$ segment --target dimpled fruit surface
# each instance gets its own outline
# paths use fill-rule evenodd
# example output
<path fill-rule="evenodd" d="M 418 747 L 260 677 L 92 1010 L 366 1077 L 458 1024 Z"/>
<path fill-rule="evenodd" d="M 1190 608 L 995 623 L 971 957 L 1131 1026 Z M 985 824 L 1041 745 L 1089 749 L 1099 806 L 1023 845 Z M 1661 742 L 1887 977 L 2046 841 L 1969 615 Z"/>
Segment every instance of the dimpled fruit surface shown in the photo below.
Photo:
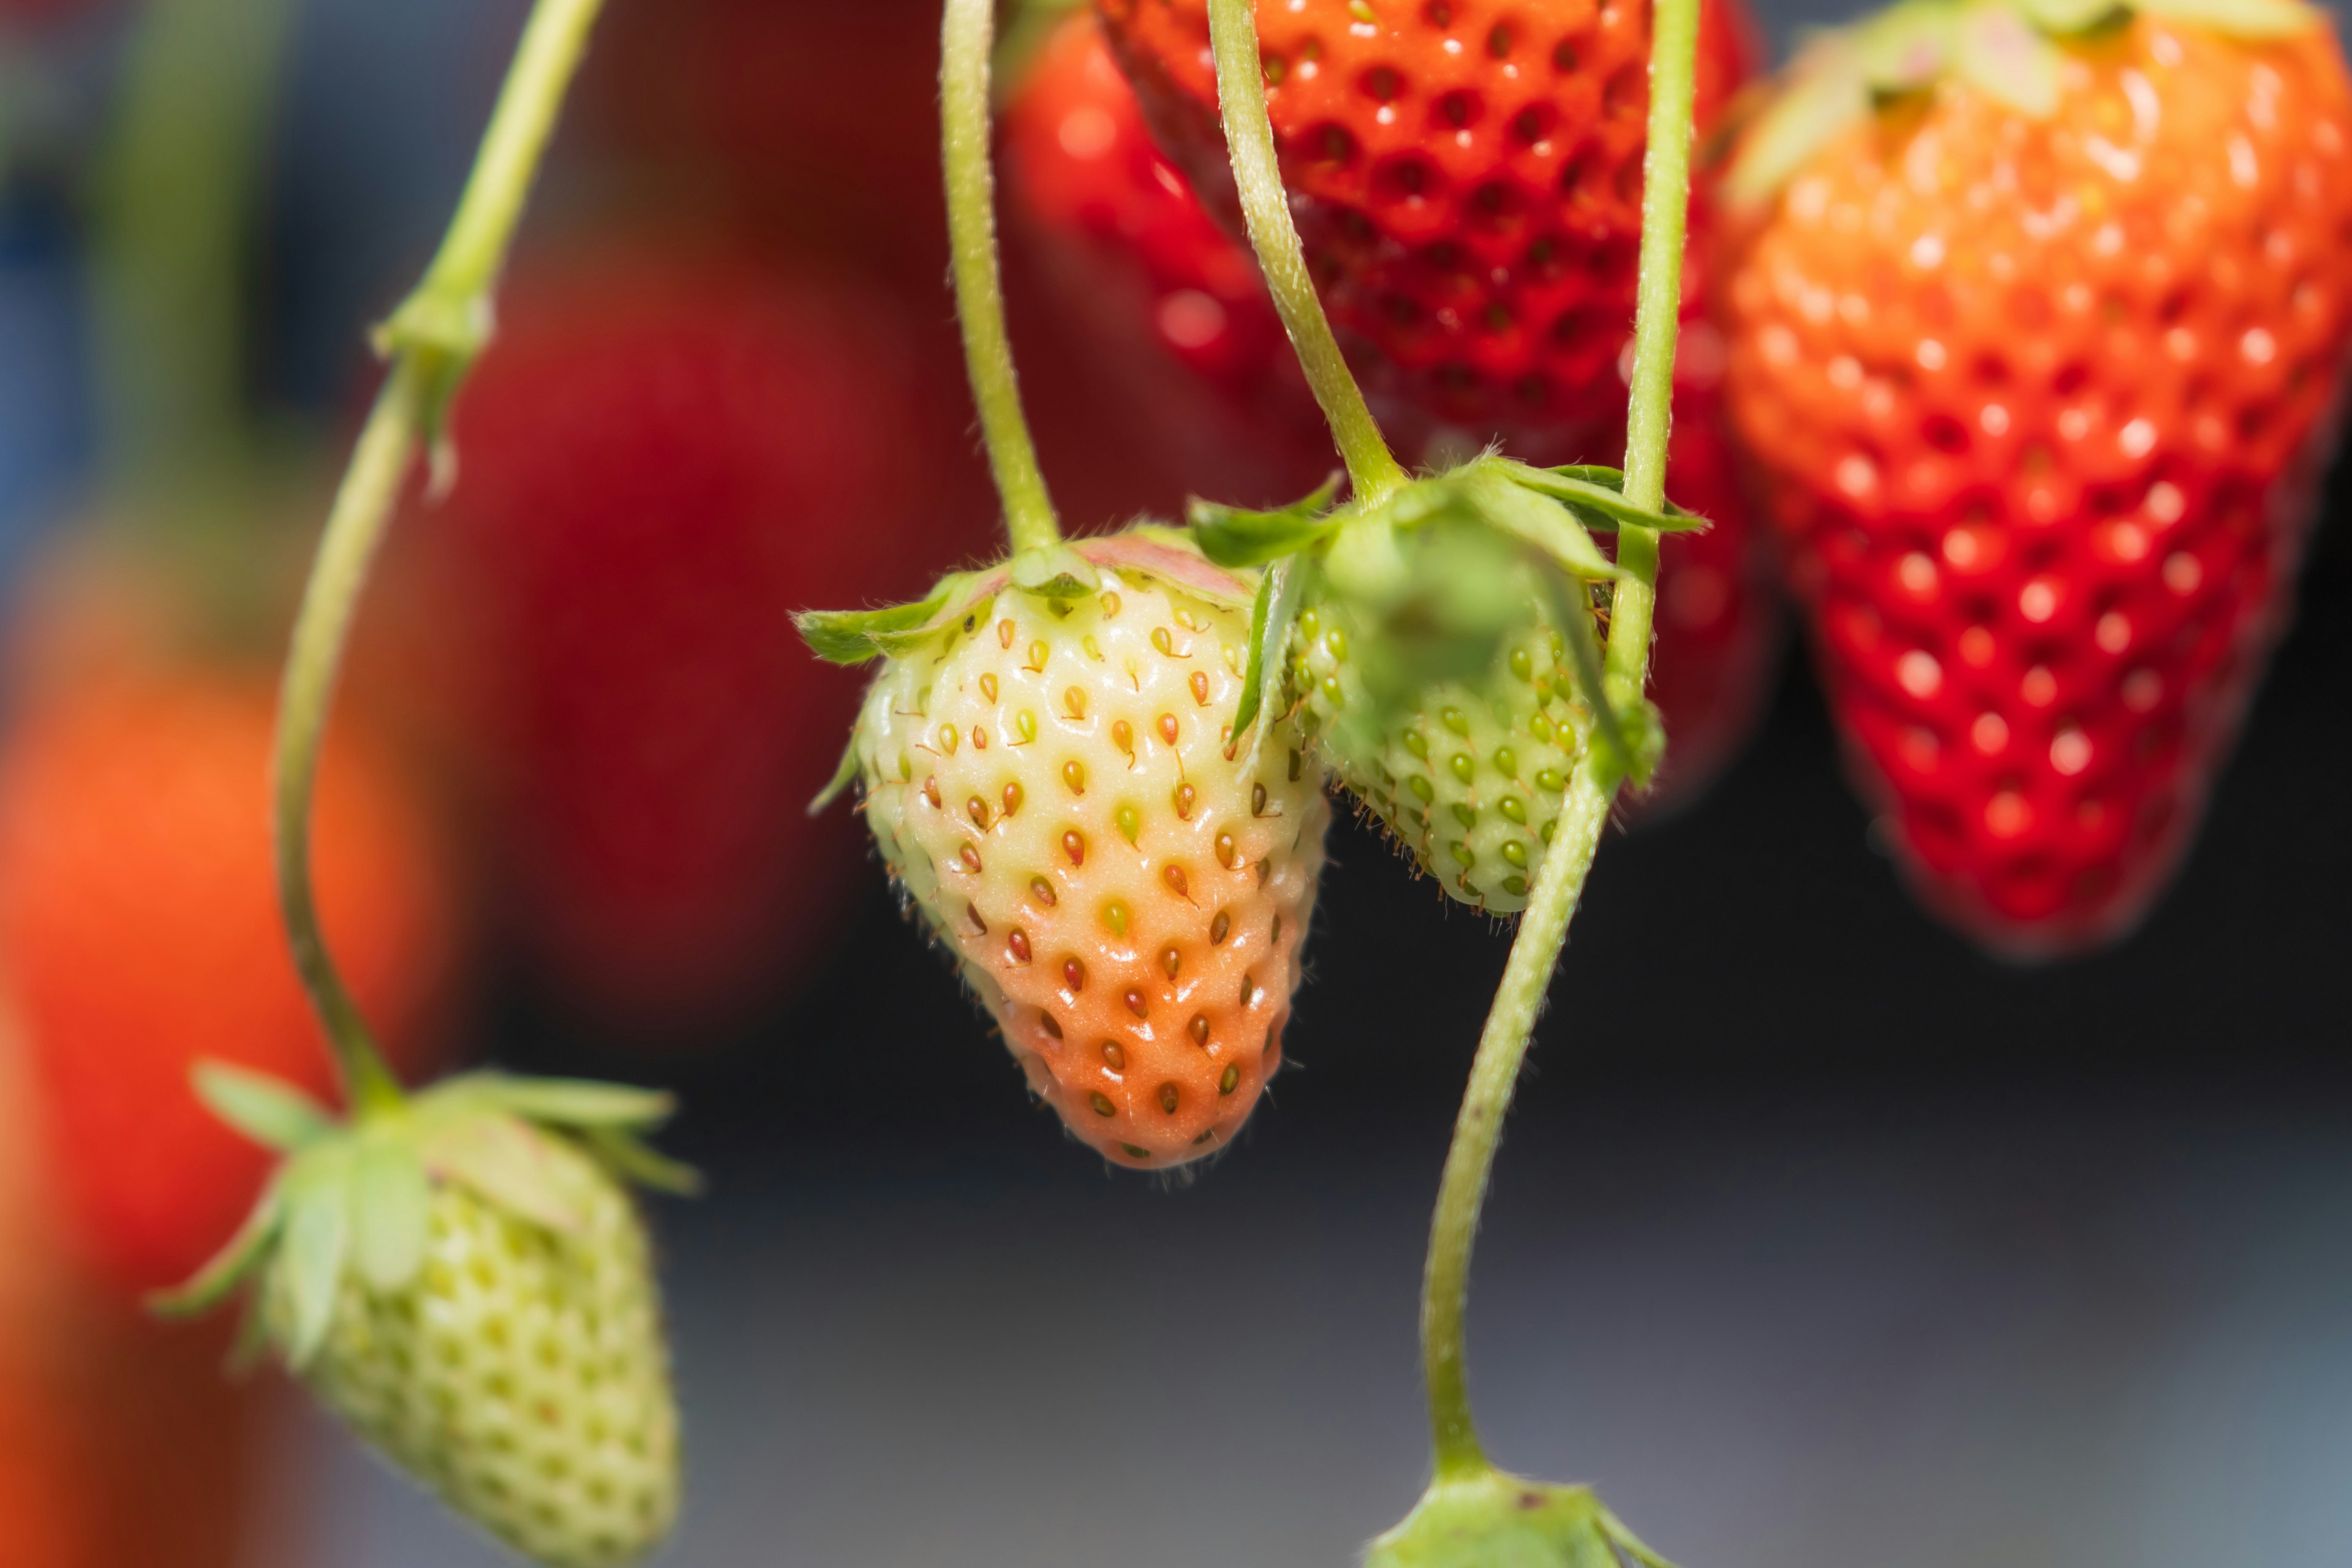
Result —
<path fill-rule="evenodd" d="M 2184 848 L 2283 613 L 2309 517 L 2312 479 L 2329 446 L 2352 310 L 2352 90 L 2328 28 L 2259 44 L 2144 16 L 2120 22 L 2062 50 L 2056 112 L 2039 121 L 1954 81 L 1838 133 L 1772 198 L 1744 241 L 1728 292 L 1729 405 L 1812 627 L 1819 661 L 1850 753 L 1927 900 L 1988 944 L 2030 956 L 2108 941 L 2137 918 Z"/>
<path fill-rule="evenodd" d="M 1150 574 L 1103 571 L 1101 593 L 1054 603 L 1010 589 L 972 609 L 932 648 L 894 659 L 869 692 L 856 742 L 868 821 L 889 865 L 992 1012 L 1030 1083 L 1081 1140 L 1124 1166 L 1165 1168 L 1210 1153 L 1231 1141 L 1276 1067 L 1322 858 L 1328 811 L 1318 776 L 1282 731 L 1231 737 L 1250 637 L 1247 603 L 1213 600 Z"/>
<path fill-rule="evenodd" d="M 426 1256 L 416 1280 L 397 1291 L 375 1291 L 349 1269 L 328 1339 L 303 1375 L 315 1392 L 358 1432 L 457 1510 L 527 1556 L 555 1568 L 605 1568 L 635 1561 L 666 1535 L 679 1503 L 679 1440 L 646 1233 L 627 1192 L 576 1148 L 546 1136 L 548 1174 L 581 1223 L 567 1235 L 525 1220 L 449 1182 L 435 1184 Z M 281 1288 L 267 1302 L 282 1343 L 293 1305 Z"/>

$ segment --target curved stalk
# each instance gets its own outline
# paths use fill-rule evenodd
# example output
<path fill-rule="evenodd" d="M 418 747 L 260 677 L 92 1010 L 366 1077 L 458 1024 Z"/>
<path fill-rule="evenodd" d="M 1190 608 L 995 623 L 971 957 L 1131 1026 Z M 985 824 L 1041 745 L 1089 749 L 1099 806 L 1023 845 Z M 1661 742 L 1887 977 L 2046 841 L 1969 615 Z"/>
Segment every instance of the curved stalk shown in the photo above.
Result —
<path fill-rule="evenodd" d="M 601 0 L 537 0 L 446 237 L 420 285 L 377 334 L 379 347 L 394 360 L 332 505 L 294 628 L 282 686 L 274 757 L 274 830 L 279 900 L 297 968 L 326 1032 L 351 1103 L 362 1117 L 398 1105 L 402 1093 L 335 965 L 318 919 L 310 859 L 310 827 L 320 756 L 344 648 L 369 570 L 421 445 L 439 438 L 449 399 L 490 334 L 493 289 Z"/>
<path fill-rule="evenodd" d="M 1016 552 L 1055 545 L 1060 539 L 1058 524 L 1023 409 L 1006 327 L 994 214 L 994 181 L 991 158 L 990 74 L 994 23 L 994 0 L 947 0 L 942 26 L 942 154 L 948 200 L 954 283 L 968 372 L 1013 548 Z"/>
<path fill-rule="evenodd" d="M 1222 117 L 1247 231 L 1279 314 L 1349 474 L 1352 489 L 1360 501 L 1374 505 L 1407 484 L 1408 477 L 1390 450 L 1347 364 L 1313 285 L 1282 181 L 1265 93 L 1252 0 L 1210 0 L 1209 10 Z"/>
<path fill-rule="evenodd" d="M 1505 1113 L 1618 785 L 1590 751 L 1570 779 L 1560 826 L 1544 858 L 1481 1038 L 1446 1163 L 1432 1230 L 1422 1314 L 1423 1355 L 1439 1480 L 1460 1479 L 1488 1468 L 1475 1426 L 1464 1367 L 1464 1331 L 1469 1269 L 1475 1232 Z M 1637 505 L 1660 505 L 1669 426 L 1692 132 L 1697 0 L 1655 0 L 1653 87 L 1625 493 Z M 1647 679 L 1657 559 L 1655 531 L 1627 526 L 1618 533 L 1618 561 L 1626 574 L 1615 583 L 1606 673 L 1612 700 L 1627 708 L 1642 700 Z M 1246 5 L 1247 0 L 1213 0 L 1213 4 Z"/>

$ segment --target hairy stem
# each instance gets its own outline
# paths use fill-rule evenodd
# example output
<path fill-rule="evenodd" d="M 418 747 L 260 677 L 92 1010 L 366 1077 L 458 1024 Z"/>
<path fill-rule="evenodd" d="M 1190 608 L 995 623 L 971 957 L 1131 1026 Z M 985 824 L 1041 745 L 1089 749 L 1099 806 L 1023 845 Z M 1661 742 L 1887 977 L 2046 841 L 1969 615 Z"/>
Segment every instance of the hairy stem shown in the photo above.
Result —
<path fill-rule="evenodd" d="M 991 155 L 990 73 L 994 22 L 994 0 L 947 0 L 942 27 L 942 153 L 948 200 L 954 284 L 970 381 L 1013 551 L 1050 547 L 1060 540 L 1057 521 L 1022 406 L 1006 326 L 994 216 L 994 181 Z"/>
<path fill-rule="evenodd" d="M 1423 1356 L 1439 1480 L 1477 1473 L 1487 1466 L 1475 1429 L 1464 1368 L 1464 1327 L 1471 1253 L 1504 1116 L 1619 783 L 1597 751 L 1589 751 L 1570 782 L 1560 825 L 1543 859 L 1479 1045 L 1446 1163 L 1432 1231 L 1423 1307 Z M 1697 0 L 1655 0 L 1652 104 L 1625 493 L 1636 504 L 1654 509 L 1662 500 L 1679 300 L 1692 129 Z M 1611 700 L 1627 709 L 1642 700 L 1646 683 L 1657 555 L 1656 531 L 1627 526 L 1618 535 L 1618 561 L 1627 574 L 1616 583 L 1607 662 Z"/>
<path fill-rule="evenodd" d="M 1650 104 L 1633 362 L 1628 416 L 1624 494 L 1636 506 L 1655 510 L 1664 500 L 1686 228 L 1699 0 L 1654 0 Z M 1618 535 L 1618 562 L 1626 574 L 1614 587 L 1608 655 L 1609 696 L 1614 704 L 1632 705 L 1644 694 L 1648 668 L 1659 543 L 1656 531 L 1627 526 Z"/>
<path fill-rule="evenodd" d="M 449 400 L 490 333 L 493 289 L 601 0 L 537 0 L 446 237 L 420 285 L 377 334 L 393 363 L 334 500 L 293 631 L 282 685 L 274 759 L 274 832 L 279 900 L 297 968 L 323 1026 L 353 1109 L 363 1116 L 399 1104 L 402 1093 L 335 965 L 318 918 L 310 858 L 310 821 L 318 767 L 341 659 L 369 571 L 421 445 L 439 437 Z"/>
<path fill-rule="evenodd" d="M 1374 504 L 1407 484 L 1409 478 L 1391 452 L 1346 362 L 1314 288 L 1283 184 L 1265 92 L 1252 0 L 1210 0 L 1209 9 L 1222 118 L 1247 231 L 1280 316 L 1341 455 L 1358 499 Z"/>
<path fill-rule="evenodd" d="M 1424 1365 L 1439 1479 L 1478 1473 L 1486 1464 L 1475 1430 L 1464 1368 L 1464 1325 L 1470 1261 L 1480 1214 L 1506 1112 L 1557 962 L 1606 822 L 1614 789 L 1590 755 L 1573 774 L 1553 841 L 1545 853 L 1481 1038 L 1444 1167 L 1426 1262 L 1422 1323 Z"/>

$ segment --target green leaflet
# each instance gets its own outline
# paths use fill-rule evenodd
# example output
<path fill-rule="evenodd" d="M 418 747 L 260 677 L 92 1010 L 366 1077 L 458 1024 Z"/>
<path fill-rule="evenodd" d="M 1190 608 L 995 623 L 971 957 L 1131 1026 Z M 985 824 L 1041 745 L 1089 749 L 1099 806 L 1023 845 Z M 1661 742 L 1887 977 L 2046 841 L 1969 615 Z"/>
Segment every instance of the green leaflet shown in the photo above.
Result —
<path fill-rule="evenodd" d="M 1299 608 L 1304 568 L 1295 560 L 1283 560 L 1269 567 L 1262 579 L 1253 610 L 1250 647 L 1242 696 L 1234 722 L 1234 733 L 1238 737 L 1267 709 L 1283 679 L 1284 653 Z"/>
<path fill-rule="evenodd" d="M 1581 526 L 1607 532 L 1627 523 L 1667 532 L 1705 531 L 1712 526 L 1710 521 L 1668 501 L 1659 511 L 1648 511 L 1623 500 L 1623 477 L 1621 470 L 1594 465 L 1570 465 L 1541 469 L 1508 459 L 1492 459 L 1490 463 L 1516 484 L 1567 505 Z"/>
<path fill-rule="evenodd" d="M 478 1097 L 483 1102 L 528 1120 L 579 1128 L 611 1127 L 632 1131 L 646 1131 L 668 1121 L 677 1110 L 675 1097 L 664 1091 L 589 1080 L 518 1077 L 482 1072 L 457 1080 L 447 1088 Z"/>
<path fill-rule="evenodd" d="M 568 1234 L 577 1231 L 582 1222 L 570 1194 L 562 1188 L 543 1140 L 547 1136 L 510 1114 L 486 1112 L 455 1119 L 429 1136 L 422 1152 L 425 1163 L 434 1175 L 462 1184 L 487 1200 L 546 1228 Z"/>
<path fill-rule="evenodd" d="M 388 1138 L 371 1142 L 360 1151 L 351 1176 L 352 1259 L 363 1280 L 379 1290 L 395 1290 L 414 1278 L 426 1248 L 431 1194 L 429 1179 L 422 1162 L 405 1140 Z"/>
<path fill-rule="evenodd" d="M 331 1325 L 350 1237 L 349 1190 L 339 1172 L 302 1185 L 289 1199 L 290 1209 L 277 1266 L 283 1275 L 289 1308 L 289 1320 L 282 1348 L 289 1365 L 299 1373 L 316 1355 Z"/>
<path fill-rule="evenodd" d="M 2133 8 L 2147 15 L 2199 24 L 2237 37 L 2260 38 L 2293 36 L 2323 25 L 2324 14 L 2319 8 L 2292 0 L 2140 0 Z"/>
<path fill-rule="evenodd" d="M 1202 552 L 1214 563 L 1229 567 L 1260 565 L 1297 552 L 1328 536 L 1341 524 L 1329 514 L 1342 478 L 1336 473 L 1313 493 L 1282 508 L 1262 511 L 1234 508 L 1196 499 L 1187 504 L 1187 520 Z"/>
<path fill-rule="evenodd" d="M 1475 1476 L 1435 1480 L 1408 1519 L 1370 1544 L 1364 1568 L 1673 1568 L 1627 1531 L 1589 1489 L 1537 1483 L 1488 1469 Z"/>
<path fill-rule="evenodd" d="M 795 627 L 815 654 L 829 662 L 853 666 L 898 653 L 919 641 L 964 579 L 958 574 L 944 580 L 928 598 L 913 603 L 866 611 L 808 611 L 793 616 Z"/>
<path fill-rule="evenodd" d="M 234 1294 L 268 1257 L 285 1217 L 285 1204 L 274 1184 L 263 1196 L 233 1239 L 193 1278 L 178 1288 L 151 1295 L 146 1304 L 157 1316 L 174 1320 L 197 1318 L 214 1310 Z"/>
<path fill-rule="evenodd" d="M 586 1128 L 579 1136 L 589 1151 L 622 1177 L 642 1187 L 679 1196 L 697 1196 L 704 1189 L 700 1174 L 692 1167 L 664 1155 L 628 1132 L 613 1125 Z"/>
<path fill-rule="evenodd" d="M 191 1083 L 198 1098 L 224 1122 L 257 1144 L 282 1152 L 297 1152 L 334 1131 L 337 1125 L 328 1111 L 299 1089 L 278 1079 L 213 1059 L 197 1062 L 191 1071 Z"/>

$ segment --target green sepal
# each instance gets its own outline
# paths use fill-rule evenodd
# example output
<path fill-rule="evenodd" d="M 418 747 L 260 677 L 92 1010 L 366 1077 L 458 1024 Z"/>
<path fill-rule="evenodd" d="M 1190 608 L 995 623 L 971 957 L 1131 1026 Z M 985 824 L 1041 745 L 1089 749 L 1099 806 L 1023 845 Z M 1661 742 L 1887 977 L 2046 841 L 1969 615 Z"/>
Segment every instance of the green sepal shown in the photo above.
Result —
<path fill-rule="evenodd" d="M 1284 507 L 1263 511 L 1234 508 L 1195 498 L 1187 503 L 1187 521 L 1202 553 L 1218 565 L 1234 567 L 1259 565 L 1297 553 L 1327 538 L 1341 524 L 1329 514 L 1343 477 L 1335 473 L 1313 493 Z"/>
<path fill-rule="evenodd" d="M 1570 508 L 1551 499 L 1547 493 L 1516 482 L 1516 476 L 1502 476 L 1506 482 L 1496 482 L 1496 477 L 1480 473 L 1475 479 L 1481 513 L 1491 525 L 1535 548 L 1569 574 L 1587 581 L 1612 581 L 1620 575 L 1619 568 L 1604 555 Z"/>
<path fill-rule="evenodd" d="M 2075 37 L 2096 31 L 2130 14 L 2133 9 L 2150 9 L 2127 4 L 2126 0 L 2012 0 L 2038 29 L 2054 37 Z"/>
<path fill-rule="evenodd" d="M 1103 584 L 1099 574 L 1087 558 L 1067 545 L 1058 545 L 1023 552 L 1008 563 L 1010 583 L 1023 592 L 1051 601 L 1066 601 L 1099 592 Z"/>
<path fill-rule="evenodd" d="M 338 1124 L 329 1112 L 295 1087 L 274 1078 L 214 1059 L 199 1061 L 191 1068 L 191 1084 L 197 1098 L 219 1119 L 251 1142 L 279 1152 L 294 1152 L 337 1131 Z"/>
<path fill-rule="evenodd" d="M 233 1296 L 269 1258 L 285 1219 L 286 1206 L 275 1184 L 266 1191 L 232 1240 L 192 1278 L 176 1288 L 150 1294 L 145 1304 L 153 1314 L 168 1320 L 195 1319 L 211 1311 Z"/>
<path fill-rule="evenodd" d="M 836 768 L 825 785 L 805 808 L 807 816 L 815 816 L 825 811 L 857 778 L 860 766 L 857 756 L 855 734 L 845 746 Z"/>
<path fill-rule="evenodd" d="M 794 626 L 814 652 L 826 662 L 852 666 L 906 651 L 929 633 L 932 622 L 965 580 L 961 574 L 952 574 L 942 581 L 929 596 L 918 602 L 866 611 L 807 611 L 793 616 Z"/>
<path fill-rule="evenodd" d="M 582 1129 L 607 1127 L 639 1132 L 657 1127 L 672 1119 L 677 1110 L 676 1096 L 665 1091 L 591 1080 L 520 1077 L 485 1072 L 454 1080 L 446 1090 L 465 1094 L 528 1121 Z"/>
<path fill-rule="evenodd" d="M 2062 51 L 2019 12 L 1998 0 L 1970 5 L 1958 19 L 1952 56 L 1952 73 L 1959 79 L 2030 117 L 2045 120 L 2056 111 L 2061 86 Z"/>
<path fill-rule="evenodd" d="M 391 1137 L 371 1140 L 358 1152 L 350 1178 L 349 1201 L 352 1229 L 352 1260 L 362 1279 L 380 1291 L 396 1290 L 412 1279 L 421 1265 L 427 1244 L 432 1186 L 423 1163 L 406 1139 Z"/>
<path fill-rule="evenodd" d="M 1564 584 L 1556 574 L 1546 574 L 1542 580 L 1550 616 L 1559 630 L 1574 668 L 1579 687 L 1595 715 L 1594 742 L 1611 747 L 1618 758 L 1629 760 L 1635 754 L 1623 721 L 1607 696 L 1604 655 L 1589 609 L 1580 602 L 1587 592 L 1581 584 Z"/>
<path fill-rule="evenodd" d="M 620 1177 L 641 1187 L 676 1196 L 698 1196 L 705 1189 L 701 1174 L 692 1167 L 659 1152 L 640 1139 L 616 1126 L 605 1125 L 583 1128 L 577 1135 L 585 1147 Z"/>
<path fill-rule="evenodd" d="M 280 1346 L 289 1366 L 299 1373 L 314 1358 L 331 1329 L 350 1241 L 351 1191 L 341 1165 L 319 1172 L 315 1180 L 289 1184 L 289 1213 L 275 1268 L 281 1272 L 290 1315 Z"/>
<path fill-rule="evenodd" d="M 517 1116 L 488 1110 L 453 1118 L 428 1134 L 421 1152 L 426 1168 L 436 1177 L 467 1187 L 480 1197 L 544 1228 L 566 1234 L 577 1232 L 583 1220 L 554 1178 L 542 1133 Z"/>
<path fill-rule="evenodd" d="M 1243 691 L 1233 724 L 1237 738 L 1265 711 L 1269 710 L 1284 679 L 1285 652 L 1300 606 L 1305 567 L 1294 559 L 1276 563 L 1264 573 L 1253 608 L 1251 636 Z"/>
<path fill-rule="evenodd" d="M 1626 500 L 1622 494 L 1624 477 L 1620 469 L 1595 465 L 1570 465 L 1540 468 L 1507 459 L 1496 459 L 1496 466 L 1517 484 L 1569 506 L 1583 527 L 1599 531 L 1612 531 L 1621 525 L 1633 524 L 1664 532 L 1705 531 L 1713 526 L 1709 520 L 1667 500 L 1658 510 L 1644 510 Z"/>
<path fill-rule="evenodd" d="M 1775 197 L 1783 186 L 1843 129 L 1866 118 L 1872 103 L 1860 47 L 1852 33 L 1832 33 L 1813 38 L 1790 65 L 1776 95 L 1748 127 L 1723 182 L 1726 197 L 1734 206 L 1753 206 Z"/>
<path fill-rule="evenodd" d="M 2203 26 L 2232 37 L 2255 39 L 2294 36 L 2324 25 L 2326 13 L 2320 8 L 2293 0 L 2138 0 L 2132 8 L 2146 15 Z"/>
<path fill-rule="evenodd" d="M 1616 1521 L 1590 1489 L 1538 1483 L 1488 1469 L 1471 1476 L 1438 1479 L 1406 1520 L 1370 1545 L 1364 1568 L 1623 1568 L 1628 1562 L 1643 1568 L 1673 1568 Z"/>

